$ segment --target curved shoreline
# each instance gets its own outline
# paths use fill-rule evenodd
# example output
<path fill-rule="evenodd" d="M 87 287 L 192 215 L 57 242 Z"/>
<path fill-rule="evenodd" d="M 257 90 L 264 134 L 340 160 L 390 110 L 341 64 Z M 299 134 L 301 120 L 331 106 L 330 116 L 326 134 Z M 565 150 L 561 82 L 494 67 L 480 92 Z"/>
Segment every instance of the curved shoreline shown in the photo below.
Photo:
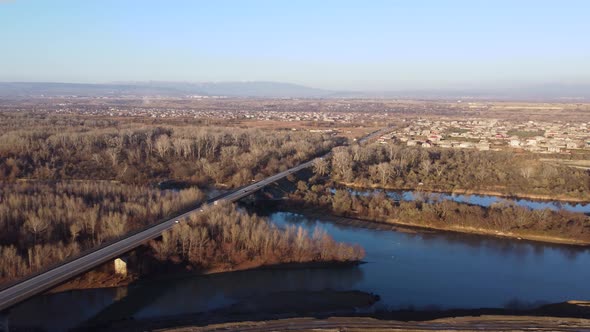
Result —
<path fill-rule="evenodd" d="M 218 331 L 222 330 L 259 332 L 271 330 L 310 331 L 373 331 L 377 332 L 392 331 L 477 331 L 481 330 L 506 331 L 528 331 L 532 330 L 553 331 L 576 331 L 585 330 L 590 324 L 590 303 L 586 301 L 570 301 L 546 304 L 531 308 L 417 309 L 382 310 L 370 313 L 359 312 L 353 308 L 369 305 L 377 299 L 378 295 L 354 291 L 322 291 L 320 292 L 286 292 L 273 294 L 269 297 L 258 299 L 262 306 L 252 303 L 247 300 L 224 309 L 211 311 L 205 316 L 201 313 L 189 313 L 142 320 L 121 320 L 101 325 L 82 326 L 73 330 L 81 331 L 87 328 L 112 331 L 151 330 L 184 332 L 193 331 Z M 273 302 L 279 299 L 278 308 Z"/>
<path fill-rule="evenodd" d="M 352 220 L 356 220 L 361 222 L 386 226 L 393 226 L 404 227 L 407 229 L 402 229 L 397 231 L 407 231 L 408 229 L 424 231 L 450 232 L 504 238 L 514 240 L 523 240 L 543 243 L 563 245 L 569 245 L 579 247 L 590 247 L 590 242 L 559 237 L 540 235 L 515 234 L 511 232 L 504 233 L 480 228 L 464 227 L 446 228 L 401 222 L 396 219 L 386 219 L 373 220 L 364 218 L 357 216 L 343 216 L 335 214 L 331 211 L 320 209 L 303 209 L 295 210 L 285 206 L 286 211 L 298 213 L 318 218 L 329 218 L 338 223 L 341 222 L 340 218 Z"/>
<path fill-rule="evenodd" d="M 397 332 L 402 331 L 427 332 L 440 330 L 449 331 L 479 331 L 483 330 L 496 331 L 530 331 L 534 329 L 542 331 L 583 331 L 590 323 L 590 318 L 562 317 L 558 319 L 552 316 L 518 315 L 503 314 L 501 309 L 495 310 L 494 309 L 457 312 L 462 316 L 453 317 L 449 311 L 449 317 L 423 321 L 409 321 L 368 317 L 336 315 L 330 316 L 280 317 L 267 317 L 267 319 L 258 320 L 245 318 L 241 321 L 235 321 L 224 323 L 215 323 L 210 325 L 194 324 L 186 326 L 173 326 L 175 320 L 150 322 L 139 322 L 148 329 L 154 325 L 160 328 L 159 323 L 165 326 L 160 331 L 180 332 L 199 331 L 203 332 L 220 330 L 257 332 L 270 331 L 312 331 L 323 332 L 342 331 L 359 332 L 363 331 L 384 332 Z M 125 331 L 126 326 L 119 329 Z M 178 325 L 183 325 L 180 320 Z"/>
<path fill-rule="evenodd" d="M 162 272 L 149 274 L 141 276 L 131 274 L 126 277 L 117 277 L 116 275 L 90 271 L 91 275 L 83 275 L 75 279 L 56 287 L 47 293 L 58 293 L 67 291 L 91 289 L 112 288 L 127 286 L 137 282 L 144 282 L 189 276 L 202 276 L 238 272 L 244 271 L 274 269 L 278 270 L 289 269 L 330 268 L 334 268 L 355 266 L 367 263 L 361 260 L 353 261 L 299 262 L 278 263 L 264 264 L 243 264 L 234 268 L 230 268 L 218 267 L 200 271 L 179 271 L 167 274 Z"/>

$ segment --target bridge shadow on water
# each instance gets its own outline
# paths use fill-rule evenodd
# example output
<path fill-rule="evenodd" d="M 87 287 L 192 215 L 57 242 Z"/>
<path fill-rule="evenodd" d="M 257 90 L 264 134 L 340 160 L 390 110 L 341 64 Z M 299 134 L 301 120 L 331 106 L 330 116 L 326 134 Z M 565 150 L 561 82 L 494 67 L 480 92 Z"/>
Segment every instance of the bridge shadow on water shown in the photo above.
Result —
<path fill-rule="evenodd" d="M 207 275 L 177 276 L 143 281 L 127 286 L 127 295 L 103 309 L 76 329 L 79 330 L 108 330 L 117 326 L 132 326 L 137 323 L 186 319 L 190 317 L 190 321 L 202 321 L 208 324 L 225 320 L 230 317 L 269 312 L 276 314 L 285 314 L 291 312 L 300 312 L 306 307 L 320 312 L 324 309 L 349 311 L 358 306 L 367 306 L 379 299 L 366 293 L 350 291 L 363 279 L 363 273 L 359 266 L 344 266 L 299 268 L 263 268 L 245 271 Z M 330 297 L 334 300 L 326 302 Z M 304 309 L 309 314 L 314 313 Z"/>

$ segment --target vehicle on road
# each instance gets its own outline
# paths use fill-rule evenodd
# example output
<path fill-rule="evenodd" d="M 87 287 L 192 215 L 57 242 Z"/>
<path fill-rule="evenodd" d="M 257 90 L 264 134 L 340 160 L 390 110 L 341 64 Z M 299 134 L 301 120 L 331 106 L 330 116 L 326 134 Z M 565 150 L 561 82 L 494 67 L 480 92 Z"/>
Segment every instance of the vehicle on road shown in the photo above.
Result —
<path fill-rule="evenodd" d="M 137 233 L 133 232 L 108 245 L 96 247 L 85 254 L 67 261 L 57 266 L 30 277 L 20 282 L 0 290 L 0 310 L 4 310 L 24 301 L 33 296 L 41 293 L 80 274 L 108 261 L 113 257 L 117 257 L 128 252 L 149 240 L 156 238 L 176 224 L 180 224 L 180 219 L 172 218 L 153 225 Z M 235 202 L 247 195 L 240 195 L 240 190 L 245 194 L 249 194 L 256 187 L 249 187 L 249 189 L 240 189 L 222 194 L 209 200 L 215 206 L 222 204 Z M 283 172 L 261 180 L 256 185 L 261 188 L 282 178 L 288 173 Z M 294 168 L 293 171 L 298 171 L 313 164 L 308 162 Z M 184 218 L 195 211 L 191 210 L 175 218 Z"/>

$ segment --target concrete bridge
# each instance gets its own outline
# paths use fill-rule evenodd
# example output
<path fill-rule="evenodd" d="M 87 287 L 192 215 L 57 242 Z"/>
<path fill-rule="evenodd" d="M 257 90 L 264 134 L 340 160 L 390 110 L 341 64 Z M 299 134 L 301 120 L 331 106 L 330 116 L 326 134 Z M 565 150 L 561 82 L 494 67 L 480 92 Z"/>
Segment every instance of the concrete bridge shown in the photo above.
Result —
<path fill-rule="evenodd" d="M 291 174 L 312 166 L 315 160 L 311 160 L 257 182 L 213 198 L 189 211 L 151 226 L 133 232 L 120 239 L 106 243 L 77 257 L 68 260 L 58 265 L 19 281 L 0 290 L 0 313 L 29 298 L 46 291 L 79 275 L 109 261 L 113 261 L 142 244 L 161 235 L 165 231 L 173 227 L 184 220 L 190 215 L 201 212 L 203 207 L 210 204 L 214 205 L 222 201 L 235 202 L 261 189 L 270 184 Z M 8 323 L 5 313 L 0 318 L 0 331 L 8 331 Z M 381 134 L 382 130 L 371 133 L 357 142 L 363 143 Z M 124 261 L 118 261 L 119 273 L 124 273 Z M 330 152 L 318 158 L 329 157 Z"/>

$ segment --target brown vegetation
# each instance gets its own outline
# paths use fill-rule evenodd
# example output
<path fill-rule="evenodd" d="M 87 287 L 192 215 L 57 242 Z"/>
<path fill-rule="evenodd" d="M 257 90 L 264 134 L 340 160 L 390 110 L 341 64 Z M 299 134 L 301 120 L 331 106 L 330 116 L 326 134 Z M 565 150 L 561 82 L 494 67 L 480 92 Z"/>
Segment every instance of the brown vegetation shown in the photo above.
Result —
<path fill-rule="evenodd" d="M 283 170 L 328 150 L 336 143 L 336 138 L 327 135 L 279 130 L 244 129 L 201 125 L 199 121 L 167 122 L 147 118 L 131 119 L 113 119 L 92 116 L 54 115 L 16 112 L 0 114 L 0 235 L 0 283 L 27 275 L 112 239 L 193 206 L 205 197 L 200 190 L 193 188 L 177 191 L 162 191 L 153 188 L 148 182 L 169 179 L 205 186 L 240 186 Z M 246 261 L 264 264 L 302 261 L 347 260 L 358 255 L 357 249 L 332 243 L 325 234 L 318 233 L 314 239 L 324 244 L 321 248 L 314 246 L 303 230 L 297 231 L 298 240 L 292 243 L 293 230 L 281 231 L 254 217 L 245 216 L 236 212 L 205 223 L 208 227 L 182 225 L 184 232 L 177 235 L 176 230 L 166 234 L 163 242 L 155 242 L 156 254 L 161 260 L 167 257 L 180 258 L 199 268 L 210 268 L 214 266 L 232 266 Z M 170 244 L 178 235 L 181 239 L 177 247 Z M 236 218 L 237 226 L 231 226 L 232 217 Z"/>
<path fill-rule="evenodd" d="M 28 114 L 7 113 L 0 115 L 0 181 L 12 181 L 19 178 L 38 179 L 116 179 L 126 183 L 139 183 L 170 178 L 202 185 L 219 184 L 238 186 L 274 174 L 327 151 L 337 142 L 335 138 L 317 133 L 230 128 L 183 124 L 168 125 L 160 124 L 152 125 L 140 121 L 103 119 L 91 117 L 59 116 L 43 116 Z"/>
<path fill-rule="evenodd" d="M 349 190 L 343 189 L 337 190 L 332 194 L 329 187 L 320 184 L 316 184 L 309 187 L 301 181 L 297 186 L 297 190 L 292 196 L 292 204 L 297 204 L 314 208 L 326 209 L 337 215 L 346 216 L 368 220 L 463 232 L 490 234 L 527 238 L 552 242 L 561 242 L 590 244 L 590 217 L 580 213 L 569 212 L 564 210 L 554 211 L 548 209 L 538 210 L 533 210 L 507 203 L 500 203 L 485 207 L 439 199 L 438 195 L 423 194 L 421 198 L 411 202 L 395 202 L 382 192 L 378 194 L 365 196 L 351 194 Z"/>
<path fill-rule="evenodd" d="M 451 192 L 461 190 L 467 190 L 484 192 L 491 191 L 506 195 L 539 195 L 563 199 L 590 200 L 590 171 L 542 162 L 536 154 L 517 154 L 505 152 L 446 149 L 426 149 L 393 145 L 372 144 L 364 146 L 337 147 L 330 161 L 331 167 L 330 175 L 333 180 L 346 184 L 363 187 L 373 187 L 393 189 L 408 189 L 420 187 L 422 190 L 445 191 Z"/>
<path fill-rule="evenodd" d="M 155 257 L 163 261 L 183 262 L 198 270 L 231 270 L 244 265 L 250 267 L 281 263 L 338 262 L 354 262 L 364 257 L 364 251 L 360 247 L 336 242 L 323 230 L 317 229 L 311 234 L 301 227 L 289 227 L 282 229 L 255 215 L 251 215 L 239 210 L 232 204 L 221 204 L 208 208 L 204 213 L 193 215 L 188 222 L 182 222 L 171 230 L 164 233 L 161 241 L 152 241 L 151 245 L 154 251 Z"/>
<path fill-rule="evenodd" d="M 23 276 L 75 255 L 82 251 L 141 227 L 198 203 L 205 197 L 198 189 L 192 188 L 176 192 L 172 191 L 161 191 L 144 187 L 110 182 L 70 181 L 45 183 L 31 182 L 3 183 L 0 187 L 0 262 L 0 280 L 9 280 Z"/>

